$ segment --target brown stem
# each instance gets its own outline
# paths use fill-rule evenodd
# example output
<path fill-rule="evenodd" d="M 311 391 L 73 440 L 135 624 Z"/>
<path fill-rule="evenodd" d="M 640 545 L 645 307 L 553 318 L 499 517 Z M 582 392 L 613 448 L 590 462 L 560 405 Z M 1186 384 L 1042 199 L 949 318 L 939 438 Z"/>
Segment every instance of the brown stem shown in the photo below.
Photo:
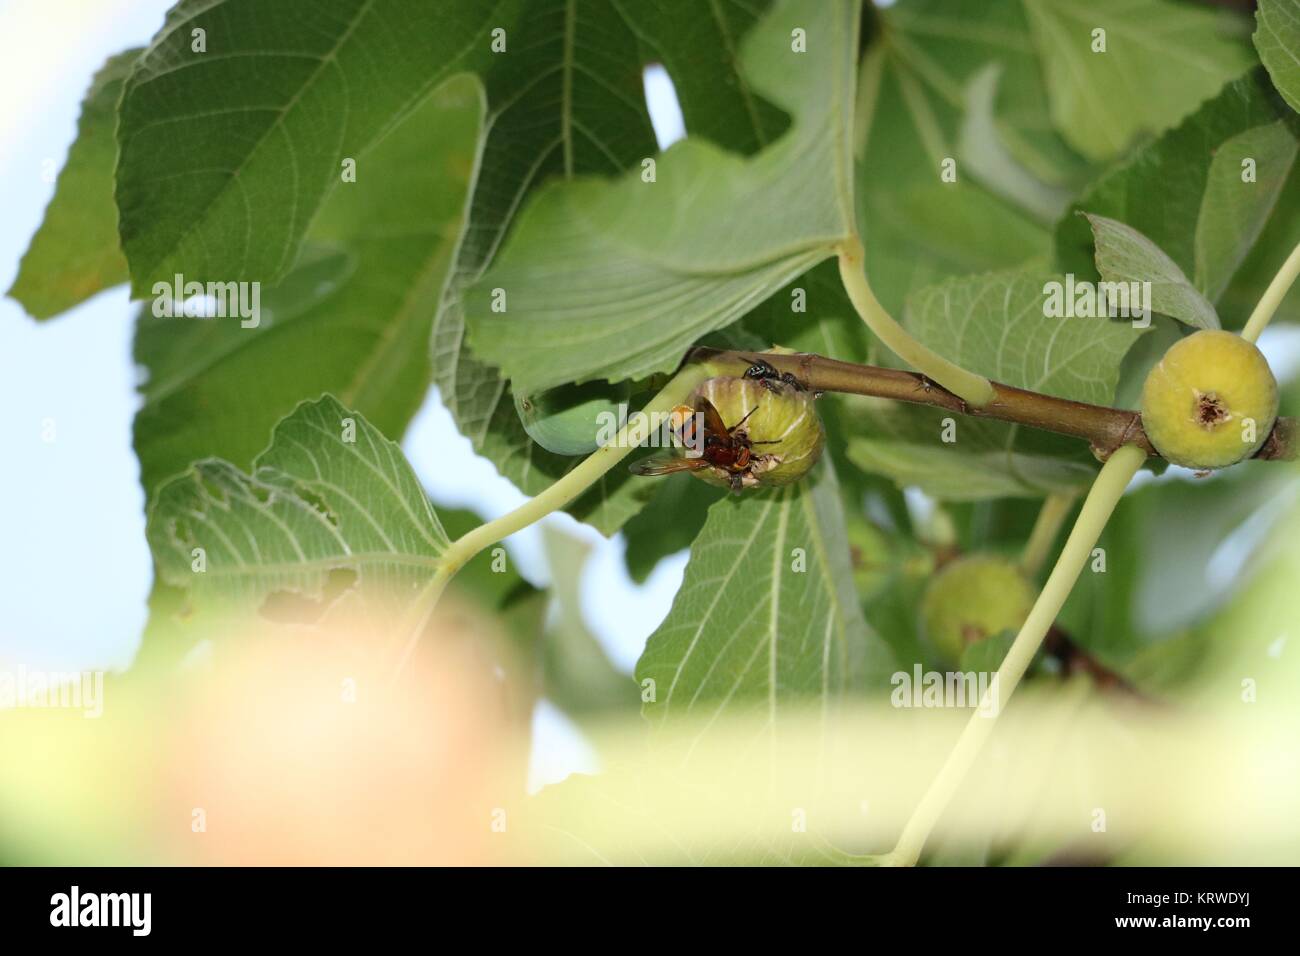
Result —
<path fill-rule="evenodd" d="M 781 373 L 792 373 L 803 385 L 813 390 L 865 395 L 931 406 L 970 416 L 1000 420 L 1081 438 L 1088 441 L 1099 458 L 1104 459 L 1124 444 L 1137 445 L 1150 456 L 1160 457 L 1144 432 L 1139 412 L 1073 401 L 993 382 L 994 399 L 977 409 L 924 376 L 909 371 L 844 362 L 809 353 L 787 353 L 763 352 L 760 358 Z M 1279 418 L 1265 443 L 1253 457 L 1263 460 L 1294 460 L 1296 456 L 1296 419 Z M 700 347 L 694 350 L 687 360 L 707 360 L 740 376 L 760 357 L 752 353 Z"/>

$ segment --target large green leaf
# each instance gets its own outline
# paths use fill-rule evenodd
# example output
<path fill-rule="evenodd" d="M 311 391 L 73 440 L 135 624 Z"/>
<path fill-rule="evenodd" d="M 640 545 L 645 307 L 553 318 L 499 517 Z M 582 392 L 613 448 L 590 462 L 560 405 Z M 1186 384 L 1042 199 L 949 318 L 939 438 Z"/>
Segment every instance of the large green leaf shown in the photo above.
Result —
<path fill-rule="evenodd" d="M 784 708 L 804 706 L 831 708 L 845 692 L 881 675 L 889 656 L 883 644 L 866 628 L 854 589 L 843 511 L 833 472 L 824 461 L 809 481 L 777 490 L 721 499 L 714 504 L 694 545 L 682 586 L 665 621 L 651 636 L 635 671 L 639 682 L 653 681 L 654 700 L 643 708 L 652 722 L 691 718 L 707 723 L 711 718 L 757 710 L 766 713 L 775 733 Z"/>
<path fill-rule="evenodd" d="M 113 202 L 113 178 L 117 152 L 115 136 L 116 110 L 125 79 L 141 51 L 136 49 L 111 57 L 95 77 L 83 103 L 75 141 L 57 181 L 53 200 L 19 267 L 18 275 L 8 293 L 35 318 L 44 319 L 57 315 L 102 290 L 127 279 L 127 266 L 119 245 L 116 208 Z"/>
<path fill-rule="evenodd" d="M 1219 147 L 1234 136 L 1278 120 L 1278 106 L 1263 71 L 1257 69 L 1231 83 L 1177 127 L 1141 149 L 1128 160 L 1099 179 L 1075 204 L 1075 208 L 1121 221 L 1143 233 L 1168 254 L 1188 275 L 1194 272 L 1196 226 L 1214 155 Z M 1087 221 L 1067 212 L 1056 229 L 1057 257 L 1064 269 L 1086 275 L 1091 272 L 1092 238 Z"/>
<path fill-rule="evenodd" d="M 285 376 L 282 349 L 297 339 L 283 331 L 222 341 L 227 330 L 142 329 L 140 357 L 156 381 L 165 354 L 202 356 L 226 388 L 199 396 L 211 383 L 196 371 L 189 408 L 179 392 L 164 400 L 175 412 L 161 415 L 159 448 L 146 453 L 146 483 L 202 454 L 217 453 L 245 462 L 264 444 L 270 425 L 298 399 L 364 376 L 369 386 L 355 401 L 389 433 L 398 435 L 423 394 L 424 374 L 416 375 L 422 338 L 444 271 L 430 259 L 413 284 L 404 250 L 392 270 L 366 269 L 338 229 L 324 227 L 339 210 L 362 208 L 388 178 L 397 183 L 445 174 L 454 188 L 469 174 L 476 186 L 454 272 L 464 281 L 485 265 L 526 194 L 553 175 L 621 171 L 654 151 L 654 138 L 641 94 L 641 56 L 654 56 L 673 66 L 693 126 L 729 145 L 747 149 L 778 134 L 785 118 L 735 82 L 734 62 L 694 55 L 712 37 L 728 49 L 757 15 L 751 8 L 719 7 L 705 29 L 696 29 L 688 0 L 629 5 L 561 0 L 513 0 L 474 12 L 483 21 L 472 51 L 453 63 L 428 51 L 470 24 L 454 10 L 388 0 L 368 8 L 338 0 L 322 6 L 331 29 L 352 26 L 325 72 L 277 73 L 273 89 L 231 82 L 225 71 L 274 63 L 312 66 L 310 46 L 327 38 L 304 28 L 296 10 L 259 11 L 252 3 L 226 2 L 179 5 L 133 80 L 123 137 L 135 137 L 134 119 L 150 125 L 149 109 L 162 102 L 165 119 L 140 135 L 170 135 L 165 171 L 146 149 L 123 159 L 124 199 L 133 195 L 166 211 L 164 218 L 141 212 L 139 249 L 152 243 L 190 278 L 205 278 L 207 244 L 239 258 L 250 277 L 267 280 L 300 253 L 298 279 L 320 275 L 324 265 L 319 245 L 298 253 L 299 224 L 325 202 L 308 239 L 327 239 L 358 273 L 341 294 L 309 296 L 292 309 L 299 334 L 329 325 L 359 358 L 348 368 L 339 367 L 342 347 L 319 369 L 300 362 L 287 363 L 302 373 Z M 516 420 L 503 379 L 463 349 L 458 284 L 454 282 L 437 316 L 433 371 L 445 402 L 478 449 L 527 492 L 535 493 L 573 465 L 534 446 Z M 483 139 L 469 161 L 409 169 L 392 180 L 381 149 L 364 151 L 408 110 L 415 93 L 387 116 L 403 83 L 421 91 L 441 82 L 454 67 L 478 70 L 490 101 Z M 331 155 L 328 182 L 318 190 L 284 154 L 300 127 L 309 140 L 347 135 L 358 181 L 338 186 L 342 145 Z M 608 478 L 569 509 L 610 532 L 639 509 L 641 498 L 625 474 Z M 431 212 L 418 201 L 408 210 L 377 203 L 363 222 L 375 253 L 386 230 L 396 251 L 413 214 Z M 344 72 L 353 77 L 349 93 L 366 92 L 367 109 L 339 124 L 344 109 L 313 127 L 304 110 L 337 89 Z M 355 325 L 375 328 L 394 313 L 356 300 L 367 284 L 384 300 L 404 295 L 403 321 L 386 323 L 387 362 Z M 371 38 L 387 22 L 402 22 L 383 74 L 360 63 Z M 254 180 L 260 199 L 251 215 L 276 218 L 272 229 L 245 236 L 246 210 L 233 198 Z M 238 183 L 207 171 L 211 156 L 247 150 Z M 287 280 L 267 292 L 267 312 L 286 317 L 288 290 L 301 291 L 300 283 Z M 257 17 L 257 28 L 239 31 L 239 50 L 218 52 L 212 43 L 248 17 Z M 444 129 L 426 112 L 428 142 L 460 141 L 454 121 Z M 211 102 L 237 102 L 257 97 L 259 109 L 206 114 Z M 216 428 L 177 430 L 193 415 L 224 416 Z M 507 52 L 492 54 L 487 29 L 505 29 Z M 208 53 L 192 53 L 190 30 L 208 30 Z M 170 221 L 192 229 L 168 252 Z M 260 110 L 269 91 L 284 98 L 280 110 Z M 178 131 L 184 131 L 185 153 L 175 156 Z M 186 113 L 196 103 L 204 104 L 203 117 Z M 161 411 L 150 401 L 141 420 Z M 373 96 L 375 82 L 391 87 Z M 111 202 L 107 181 L 100 202 Z"/>
<path fill-rule="evenodd" d="M 1247 250 L 1227 285 L 1216 301 L 1216 307 L 1226 328 L 1239 328 L 1243 326 L 1291 252 L 1300 242 L 1300 163 L 1293 157 L 1289 165 L 1282 173 L 1284 180 L 1271 212 L 1251 247 Z M 1274 313 L 1274 323 L 1300 321 L 1300 300 L 1287 295 Z M 1296 128 L 1288 121 L 1288 131 L 1294 133 Z M 1300 136 L 1293 140 L 1300 146 Z"/>
<path fill-rule="evenodd" d="M 1150 239 L 1213 300 L 1225 327 L 1239 327 L 1288 253 L 1300 239 L 1300 180 L 1295 161 L 1297 139 L 1286 107 L 1258 68 L 1233 82 L 1174 129 L 1134 153 L 1130 159 L 1096 181 L 1056 226 L 1057 267 L 1081 276 L 1091 276 L 1093 239 L 1086 219 L 1072 213 L 1078 209 L 1120 221 Z M 1255 160 L 1250 171 L 1241 165 L 1243 159 Z M 1278 315 L 1295 313 L 1285 303 Z"/>
<path fill-rule="evenodd" d="M 197 281 L 277 281 L 292 268 L 307 228 L 329 191 L 340 182 L 343 161 L 358 156 L 443 80 L 491 58 L 489 28 L 513 26 L 518 3 L 453 0 L 433 5 L 410 0 L 326 0 L 313 4 L 267 4 L 252 0 L 182 0 L 172 11 L 127 81 L 120 109 L 117 190 L 121 235 L 135 295 L 147 295 L 155 281 L 170 281 L 175 272 Z M 194 33 L 203 30 L 203 50 Z"/>
<path fill-rule="evenodd" d="M 1225 141 L 1214 151 L 1197 222 L 1195 240 L 1195 279 L 1198 286 L 1212 301 L 1222 295 L 1274 212 L 1281 192 L 1293 170 L 1300 141 L 1282 119 L 1273 123 L 1247 130 Z"/>
<path fill-rule="evenodd" d="M 1246 38 L 1245 21 L 1230 19 L 1216 11 L 1159 0 L 1093 0 L 1085 5 L 1068 0 L 1025 0 L 1025 8 L 1044 62 L 1054 124 L 1077 151 L 1099 162 L 1113 158 L 1133 143 L 1141 133 L 1159 132 L 1178 120 L 1250 65 L 1252 59 Z M 1104 31 L 1104 51 L 1099 49 L 1097 30 Z"/>
<path fill-rule="evenodd" d="M 962 0 L 904 0 L 875 14 L 880 24 L 862 58 L 858 97 L 856 198 L 872 284 L 885 307 L 900 310 L 908 293 L 944 278 L 1026 264 L 1047 251 L 1043 219 L 1096 170 L 1090 161 L 1110 158 L 1109 139 L 1170 126 L 1249 64 L 1248 48 L 1242 40 L 1221 37 L 1213 14 L 1174 8 L 1158 28 L 1162 53 L 1148 56 L 1135 18 L 1115 0 L 1108 0 L 1084 30 L 1064 21 L 1093 17 L 1093 8 L 1056 0 L 1004 0 L 976 5 Z M 1106 97 L 1107 140 L 1081 133 L 1074 111 L 1094 102 L 1100 69 L 1109 73 L 1099 83 L 1149 82 L 1162 93 Z M 1087 52 L 1093 26 L 1108 27 L 1110 53 Z M 1084 71 L 1072 69 L 1076 48 L 1094 58 Z M 955 182 L 939 178 L 944 160 L 955 160 Z"/>
<path fill-rule="evenodd" d="M 1085 488 L 1095 476 L 1095 468 L 1065 455 L 1016 450 L 1016 435 L 1008 425 L 963 419 L 956 425 L 955 440 L 950 444 L 941 440 L 950 417 L 931 410 L 885 406 L 862 416 L 863 434 L 851 437 L 846 455 L 853 464 L 867 472 L 888 476 L 901 487 L 914 487 L 938 499 L 948 501 L 975 501 L 1007 497 L 1041 497 L 1053 492 L 1069 492 Z"/>
<path fill-rule="evenodd" d="M 544 0 L 523 7 L 518 27 L 508 29 L 507 53 L 492 56 L 483 74 L 490 103 L 479 134 L 465 108 L 481 99 L 466 80 L 446 85 L 358 160 L 356 183 L 342 183 L 329 196 L 308 233 L 309 240 L 346 253 L 354 266 L 351 277 L 328 297 L 285 301 L 304 292 L 296 277 L 320 271 L 318 248 L 306 248 L 297 270 L 267 295 L 271 317 L 265 328 L 250 331 L 234 327 L 188 328 L 171 320 L 143 320 L 136 356 L 164 385 L 149 389 L 136 432 L 147 484 L 211 453 L 245 465 L 265 443 L 272 425 L 302 398 L 330 391 L 365 413 L 387 434 L 399 436 L 425 396 L 433 347 L 433 373 L 445 400 L 474 444 L 527 493 L 537 493 L 575 463 L 543 451 L 524 434 L 499 376 L 461 351 L 447 313 L 437 319 L 437 346 L 431 344 L 430 328 L 450 277 L 488 256 L 521 196 L 537 178 L 562 170 L 567 160 L 579 170 L 612 169 L 610 154 L 630 163 L 654 142 L 640 97 L 636 39 L 608 4 L 583 5 L 572 35 L 565 34 L 567 4 Z M 621 473 L 607 476 L 569 509 L 609 533 L 637 510 L 646 491 Z M 194 356 L 184 375 L 161 375 L 156 368 L 166 351 Z M 465 210 L 466 182 L 476 184 L 469 210 Z M 525 36 L 544 37 L 545 43 L 524 43 Z M 572 101 L 562 103 L 567 83 Z"/>
<path fill-rule="evenodd" d="M 791 112 L 795 119 L 788 133 L 749 160 L 732 155 L 705 141 L 687 138 L 659 157 L 652 182 L 636 171 L 620 181 L 580 180 L 546 189 L 529 205 L 502 254 L 468 293 L 466 311 L 473 351 L 499 366 L 525 391 L 598 378 L 623 379 L 672 369 L 699 335 L 727 324 L 831 252 L 835 243 L 852 232 L 849 137 L 858 6 L 844 0 L 809 6 L 781 3 L 744 39 L 741 58 L 751 86 Z M 806 30 L 808 51 L 801 50 L 791 33 Z"/>
<path fill-rule="evenodd" d="M 1075 181 L 1084 164 L 1050 127 L 1038 60 L 1020 3 L 971 4 L 962 0 L 914 0 L 877 12 L 878 25 L 860 63 L 855 130 L 855 189 L 858 220 L 866 249 L 866 268 L 876 294 L 889 310 L 900 311 L 908 293 L 946 277 L 1015 266 L 1046 253 L 1049 241 L 1045 228 L 1017 202 L 995 194 L 975 166 L 968 170 L 961 149 L 968 85 L 991 64 L 1001 72 L 1001 104 L 991 120 L 1001 143 L 1041 180 L 1059 185 Z M 955 183 L 941 180 L 945 159 L 957 162 Z"/>
<path fill-rule="evenodd" d="M 1108 404 L 1113 397 L 1122 357 L 1144 332 L 1131 321 L 1100 318 L 1047 316 L 1048 283 L 1064 283 L 1065 276 L 1010 272 L 953 280 L 922 290 L 909 299 L 905 321 L 910 331 L 924 343 L 965 368 L 1006 384 L 1082 402 Z"/>
<path fill-rule="evenodd" d="M 1052 223 L 1069 204 L 1071 190 L 1059 183 L 1040 180 L 1034 172 L 1015 155 L 999 125 L 996 107 L 1001 64 L 991 63 L 970 79 L 965 92 L 965 114 L 959 133 L 958 148 L 961 159 L 977 179 L 993 193 L 1031 213 L 1041 222 Z"/>
<path fill-rule="evenodd" d="M 696 480 L 673 480 L 658 482 L 646 507 L 623 527 L 622 532 L 626 541 L 625 561 L 631 578 L 638 583 L 644 583 L 661 559 L 690 547 L 704 525 L 709 510 L 719 497 L 718 490 Z"/>
<path fill-rule="evenodd" d="M 989 116 L 1001 141 L 1013 158 L 1042 182 L 1057 186 L 1071 185 L 1087 170 L 1087 165 L 1051 124 L 1042 55 L 1036 47 L 1022 0 L 1001 0 L 976 6 L 962 0 L 904 0 L 879 12 L 884 28 L 874 40 L 895 56 L 894 67 L 910 73 L 915 83 L 899 78 L 906 89 L 916 133 L 928 138 L 951 135 L 952 111 L 967 107 L 969 86 L 993 69 L 997 83 Z M 861 135 L 875 135 L 864 129 L 859 129 Z"/>
<path fill-rule="evenodd" d="M 490 115 L 478 165 L 477 186 L 454 276 L 438 308 L 432 354 L 435 379 L 444 403 L 473 445 L 526 493 L 534 495 L 573 466 L 574 460 L 549 454 L 531 440 L 518 421 L 504 376 L 470 352 L 465 339 L 463 293 L 491 262 L 502 237 L 531 194 L 548 182 L 584 174 L 618 174 L 655 153 L 655 140 L 642 95 L 642 59 L 658 59 L 671 71 L 688 124 L 725 147 L 748 151 L 774 137 L 784 122 L 782 114 L 756 98 L 736 72 L 734 48 L 767 3 L 712 6 L 703 20 L 696 0 L 657 0 L 653 3 L 568 2 L 564 0 L 535 0 L 525 8 L 527 34 L 536 39 L 509 56 L 496 59 L 486 77 Z M 568 509 L 608 534 L 639 510 L 648 491 L 620 469 Z"/>
<path fill-rule="evenodd" d="M 294 620 L 317 620 L 341 601 L 359 601 L 392 614 L 419 596 L 433 597 L 437 560 L 450 541 L 401 450 L 362 417 L 328 396 L 301 406 L 277 425 L 271 444 L 256 460 L 250 473 L 220 459 L 205 459 L 160 487 L 149 516 L 147 534 L 160 577 L 167 585 L 187 589 L 190 609 L 196 613 L 240 614 L 257 613 L 275 619 L 291 611 Z"/>
<path fill-rule="evenodd" d="M 361 159 L 357 182 L 345 184 L 331 196 L 311 229 L 313 244 L 302 254 L 295 270 L 263 295 L 261 322 L 245 329 L 238 318 L 159 318 L 146 307 L 138 322 L 134 357 L 149 372 L 135 426 L 135 444 L 146 490 L 202 457 L 218 456 L 245 468 L 266 444 L 274 425 L 303 399 L 329 392 L 366 415 L 385 435 L 400 436 L 424 397 L 430 378 L 427 356 L 434 303 L 449 270 L 460 228 L 482 111 L 480 94 L 471 83 L 457 83 L 433 95 Z"/>
<path fill-rule="evenodd" d="M 771 0 L 741 3 L 710 2 L 704 5 L 696 0 L 612 0 L 642 45 L 642 61 L 662 63 L 672 79 L 675 93 L 690 133 L 747 155 L 772 142 L 789 127 L 789 117 L 761 96 L 740 68 L 740 53 L 744 35 L 771 5 Z"/>
<path fill-rule="evenodd" d="M 1275 85 L 1293 109 L 1300 110 L 1300 3 L 1295 0 L 1259 0 L 1256 16 L 1257 28 L 1253 36 L 1254 44 Z"/>

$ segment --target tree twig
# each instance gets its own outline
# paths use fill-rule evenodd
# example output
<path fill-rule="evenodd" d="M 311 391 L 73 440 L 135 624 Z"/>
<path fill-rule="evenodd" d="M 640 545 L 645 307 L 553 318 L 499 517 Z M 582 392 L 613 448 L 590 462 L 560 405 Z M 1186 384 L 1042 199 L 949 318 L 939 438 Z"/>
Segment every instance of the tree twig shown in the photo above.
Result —
<path fill-rule="evenodd" d="M 724 374 L 742 375 L 759 357 L 781 373 L 792 373 L 804 386 L 816 391 L 864 395 L 931 406 L 970 416 L 1005 421 L 1087 440 L 1102 461 L 1122 445 L 1135 445 L 1151 457 L 1160 457 L 1142 427 L 1140 414 L 1135 411 L 1082 403 L 991 381 L 994 396 L 989 403 L 977 408 L 922 375 L 910 371 L 845 362 L 810 353 L 743 352 L 699 347 L 692 351 L 687 361 L 708 361 L 725 370 Z M 1265 443 L 1253 457 L 1261 460 L 1294 460 L 1296 456 L 1296 419 L 1279 418 Z"/>

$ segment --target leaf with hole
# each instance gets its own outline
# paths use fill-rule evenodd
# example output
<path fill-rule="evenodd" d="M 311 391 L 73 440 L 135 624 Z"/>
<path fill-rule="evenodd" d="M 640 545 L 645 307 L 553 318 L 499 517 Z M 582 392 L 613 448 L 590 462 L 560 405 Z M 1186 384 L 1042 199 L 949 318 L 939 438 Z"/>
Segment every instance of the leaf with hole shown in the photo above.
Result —
<path fill-rule="evenodd" d="M 360 415 L 328 396 L 303 404 L 277 425 L 270 444 L 247 472 L 221 459 L 205 459 L 161 486 L 150 510 L 147 535 L 162 582 L 185 591 L 190 614 L 237 618 L 252 614 L 288 623 L 309 624 L 335 613 L 417 611 L 408 618 L 413 634 L 419 630 L 419 610 L 431 608 L 447 578 L 439 572 L 439 558 L 449 545 L 448 535 L 401 451 Z M 376 649 L 376 653 L 397 651 L 412 634 L 394 635 L 395 648 Z"/>

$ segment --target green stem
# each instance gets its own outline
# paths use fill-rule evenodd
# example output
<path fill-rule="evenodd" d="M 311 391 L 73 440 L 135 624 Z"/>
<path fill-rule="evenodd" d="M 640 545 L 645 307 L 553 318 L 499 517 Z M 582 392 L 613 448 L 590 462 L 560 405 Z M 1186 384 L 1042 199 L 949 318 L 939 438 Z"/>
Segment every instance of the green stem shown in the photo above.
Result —
<path fill-rule="evenodd" d="M 966 370 L 942 357 L 918 341 L 891 316 L 875 297 L 864 271 L 864 251 L 860 240 L 855 236 L 842 243 L 839 255 L 839 265 L 842 282 L 855 309 L 870 329 L 892 352 L 919 372 L 968 404 L 977 408 L 987 405 L 995 398 L 995 391 L 989 380 Z"/>
<path fill-rule="evenodd" d="M 650 436 L 653 429 L 677 405 L 683 403 L 702 382 L 721 373 L 715 362 L 700 361 L 686 364 L 642 410 L 631 416 L 611 442 L 601 447 L 546 489 L 509 513 L 475 528 L 450 544 L 438 560 L 438 568 L 407 613 L 402 629 L 408 636 L 393 671 L 393 681 L 402 673 L 447 584 L 457 571 L 483 549 L 528 526 L 561 508 L 586 490 Z"/>
<path fill-rule="evenodd" d="M 1242 337 L 1248 341 L 1254 343 L 1269 323 L 1300 271 L 1300 245 L 1297 245 L 1272 280 L 1248 320 L 1241 333 Z"/>
<path fill-rule="evenodd" d="M 1022 571 L 1031 578 L 1036 577 L 1045 561 L 1056 539 L 1062 524 L 1073 506 L 1076 494 L 1059 492 L 1048 495 L 1041 508 L 1023 552 L 1020 563 Z"/>
<path fill-rule="evenodd" d="M 914 866 L 933 827 L 949 803 L 995 725 L 996 720 L 1030 664 L 1043 639 L 1058 614 L 1088 560 L 1105 525 L 1129 483 L 1148 456 L 1138 446 L 1126 445 L 1111 455 L 1096 478 L 1056 564 L 997 673 L 989 692 L 997 696 L 992 716 L 984 716 L 985 702 L 972 714 L 957 743 L 906 824 L 894 849 L 879 860 L 884 865 Z"/>
<path fill-rule="evenodd" d="M 565 505 L 586 490 L 650 436 L 651 432 L 674 407 L 685 402 L 698 385 L 720 373 L 712 362 L 690 362 L 639 412 L 631 416 L 613 441 L 600 448 L 547 488 L 516 509 L 469 532 L 451 544 L 440 559 L 441 566 L 451 575 L 484 548 L 526 527 Z"/>

